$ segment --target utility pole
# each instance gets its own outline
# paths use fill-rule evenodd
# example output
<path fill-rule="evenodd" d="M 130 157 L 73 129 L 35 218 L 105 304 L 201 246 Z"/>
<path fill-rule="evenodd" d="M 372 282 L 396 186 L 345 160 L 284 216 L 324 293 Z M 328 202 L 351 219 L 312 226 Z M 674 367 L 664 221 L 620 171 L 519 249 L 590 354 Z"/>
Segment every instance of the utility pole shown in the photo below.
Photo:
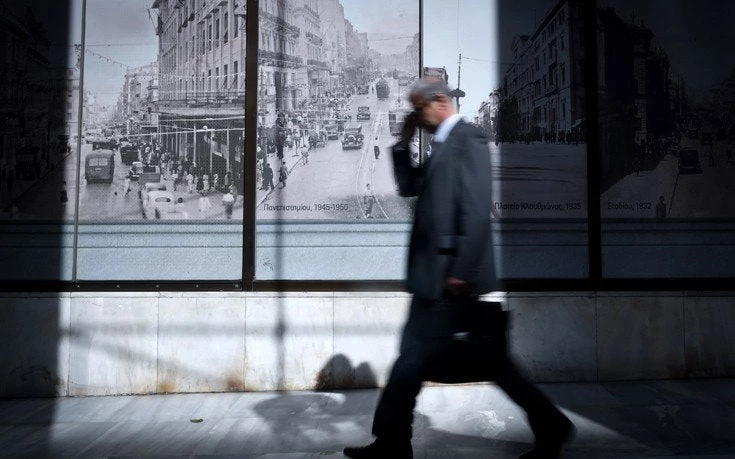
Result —
<path fill-rule="evenodd" d="M 460 104 L 459 99 L 467 94 L 459 88 L 460 84 L 461 70 L 461 53 L 459 54 L 458 69 L 458 77 L 457 88 L 456 88 L 450 92 L 450 95 L 456 99 L 457 109 L 458 113 L 460 108 Z"/>
<path fill-rule="evenodd" d="M 457 89 L 458 91 L 460 87 L 461 73 L 461 60 L 462 56 L 460 52 L 459 54 L 458 65 L 458 76 Z M 459 98 L 460 99 L 459 93 L 456 98 L 457 102 L 457 110 L 459 113 L 460 106 Z"/>

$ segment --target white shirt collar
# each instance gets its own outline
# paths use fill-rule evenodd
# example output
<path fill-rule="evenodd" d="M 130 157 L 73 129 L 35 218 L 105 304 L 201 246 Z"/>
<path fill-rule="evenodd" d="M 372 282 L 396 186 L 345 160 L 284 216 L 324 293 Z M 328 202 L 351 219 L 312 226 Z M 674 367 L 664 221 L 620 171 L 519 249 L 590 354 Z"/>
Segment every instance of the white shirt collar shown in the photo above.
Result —
<path fill-rule="evenodd" d="M 434 136 L 433 139 L 434 142 L 444 142 L 453 128 L 462 117 L 460 114 L 454 114 L 449 117 L 440 123 Z"/>

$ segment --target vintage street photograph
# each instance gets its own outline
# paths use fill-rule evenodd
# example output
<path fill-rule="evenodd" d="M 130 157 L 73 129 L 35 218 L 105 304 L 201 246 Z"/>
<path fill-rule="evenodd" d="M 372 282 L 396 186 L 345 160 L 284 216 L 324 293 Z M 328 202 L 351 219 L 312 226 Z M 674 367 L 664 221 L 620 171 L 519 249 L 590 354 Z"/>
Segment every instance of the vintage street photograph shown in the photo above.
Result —
<path fill-rule="evenodd" d="M 397 197 L 389 148 L 408 109 L 407 90 L 419 74 L 419 0 L 379 0 L 368 2 L 357 0 L 269 0 L 262 2 L 259 50 L 256 206 L 258 219 L 319 220 L 348 220 L 371 219 L 408 220 L 412 201 Z"/>
<path fill-rule="evenodd" d="M 535 219 L 577 219 L 586 217 L 586 103 L 585 99 L 582 1 L 575 0 L 503 0 L 491 2 L 425 0 L 424 7 L 423 64 L 429 71 L 443 76 L 455 93 L 460 115 L 483 130 L 489 141 L 494 192 L 492 216 L 496 219 L 530 218 Z"/>
<path fill-rule="evenodd" d="M 0 4 L 0 62 L 2 62 L 0 93 L 0 220 L 7 220 L 60 222 L 73 220 L 75 212 L 76 149 L 80 98 L 80 57 L 82 0 L 61 0 L 50 3 L 39 0 L 10 1 L 2 0 Z"/>
<path fill-rule="evenodd" d="M 211 2 L 188 0 L 87 0 L 84 66 L 84 118 L 81 143 L 80 221 L 130 220 L 137 221 L 183 220 L 206 221 L 242 218 L 243 187 L 244 83 L 244 8 L 233 1 Z"/>
<path fill-rule="evenodd" d="M 733 158 L 733 140 L 735 136 L 735 60 L 732 53 L 735 39 L 729 32 L 735 16 L 731 3 L 723 0 L 703 2 L 657 0 L 644 2 L 629 0 L 599 0 L 597 10 L 600 83 L 600 136 L 602 163 L 602 183 L 601 210 L 603 218 L 664 219 L 668 218 L 707 219 L 732 219 L 735 215 L 735 201 L 731 198 L 735 192 L 735 162 Z"/>

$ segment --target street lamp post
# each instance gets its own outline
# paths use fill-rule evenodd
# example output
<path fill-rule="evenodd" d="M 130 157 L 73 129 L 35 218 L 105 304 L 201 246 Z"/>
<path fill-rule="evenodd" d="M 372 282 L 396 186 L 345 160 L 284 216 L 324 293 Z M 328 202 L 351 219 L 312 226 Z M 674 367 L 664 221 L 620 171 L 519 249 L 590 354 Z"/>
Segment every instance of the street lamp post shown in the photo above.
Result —
<path fill-rule="evenodd" d="M 242 4 L 237 5 L 233 12 L 233 16 L 240 19 L 241 24 L 240 29 L 241 33 L 239 35 L 241 54 L 241 62 L 239 70 L 242 74 L 242 77 L 237 84 L 243 88 L 245 88 L 246 48 L 245 49 L 246 37 L 246 21 L 247 9 L 245 4 L 245 0 L 243 0 Z M 242 141 L 244 146 L 245 136 L 245 130 L 244 89 L 243 90 L 243 120 Z M 232 163 L 234 159 L 228 154 L 227 166 L 234 178 L 236 172 L 232 170 Z M 241 156 L 240 163 L 242 166 L 243 159 Z M 233 151 L 229 147 L 228 151 Z M 255 56 L 256 60 L 259 56 Z M 230 138 L 228 134 L 228 140 Z"/>

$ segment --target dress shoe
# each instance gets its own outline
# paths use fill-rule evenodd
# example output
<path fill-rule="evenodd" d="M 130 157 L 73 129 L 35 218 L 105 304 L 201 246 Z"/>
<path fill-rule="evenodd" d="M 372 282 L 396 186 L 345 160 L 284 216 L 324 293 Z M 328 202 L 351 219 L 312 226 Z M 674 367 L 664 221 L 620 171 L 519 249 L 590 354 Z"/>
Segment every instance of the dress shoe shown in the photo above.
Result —
<path fill-rule="evenodd" d="M 356 459 L 413 459 L 413 453 L 410 440 L 396 441 L 383 441 L 377 439 L 372 443 L 363 447 L 346 447 L 343 452 L 345 456 Z"/>
<path fill-rule="evenodd" d="M 569 419 L 565 417 L 554 431 L 536 439 L 536 446 L 531 450 L 521 455 L 519 459 L 557 459 L 561 457 L 561 451 L 564 444 L 570 440 L 575 430 L 574 426 Z"/>

